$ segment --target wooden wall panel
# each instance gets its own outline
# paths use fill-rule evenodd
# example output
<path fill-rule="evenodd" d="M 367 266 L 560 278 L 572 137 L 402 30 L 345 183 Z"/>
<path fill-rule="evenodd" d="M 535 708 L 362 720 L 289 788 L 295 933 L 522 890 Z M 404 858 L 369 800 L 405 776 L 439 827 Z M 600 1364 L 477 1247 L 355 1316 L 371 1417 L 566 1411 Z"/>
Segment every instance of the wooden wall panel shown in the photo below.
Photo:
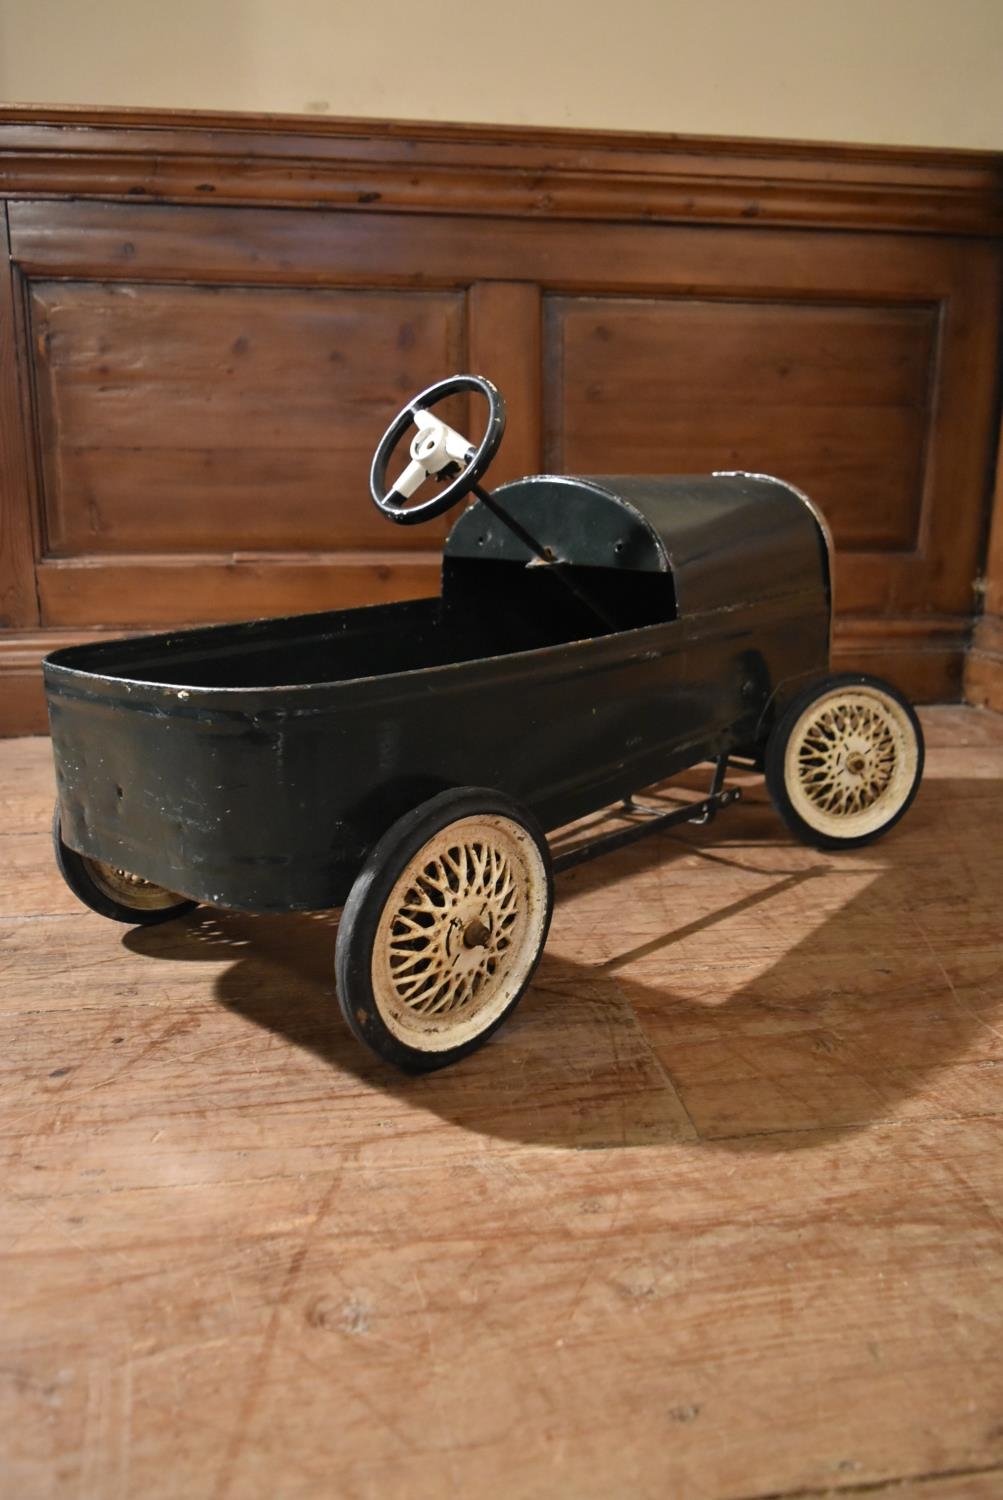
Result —
<path fill-rule="evenodd" d="M 381 120 L 348 120 L 175 111 L 21 107 L 5 107 L 0 114 L 0 193 L 20 199 L 84 196 L 135 202 L 301 205 L 354 212 L 425 213 L 431 208 L 451 217 L 489 214 L 544 221 L 803 225 L 988 236 L 1003 231 L 1003 167 L 1000 156 L 985 152 L 853 146 L 759 140 Z"/>
<path fill-rule="evenodd" d="M 18 358 L 16 335 L 19 283 L 10 257 L 7 205 L 0 203 L 0 633 L 37 624 L 38 614 L 35 574 L 36 548 L 28 437 L 25 426 L 28 414 L 23 384 L 26 374 Z"/>
<path fill-rule="evenodd" d="M 971 648 L 966 659 L 965 695 L 968 702 L 1003 713 L 1003 429 L 1001 429 L 997 460 L 990 529 L 983 577 L 978 582 L 983 608 L 976 622 Z"/>
<path fill-rule="evenodd" d="M 957 696 L 982 562 L 999 359 L 1001 160 L 992 156 L 427 126 L 107 114 L 93 118 L 0 109 L 0 174 L 10 271 L 0 280 L 0 729 L 37 723 L 40 695 L 28 709 L 31 652 L 74 633 L 152 627 L 394 599 L 435 591 L 443 523 L 396 529 L 379 519 L 366 497 L 369 454 L 385 424 L 410 392 L 463 365 L 494 376 L 510 400 L 508 436 L 492 476 L 497 482 L 540 468 L 646 471 L 746 467 L 776 472 L 810 491 L 826 511 L 838 541 L 836 661 L 885 671 L 920 698 Z"/>
<path fill-rule="evenodd" d="M 33 286 L 30 302 L 40 425 L 47 554 L 308 550 L 386 548 L 388 527 L 368 498 L 368 472 L 375 436 L 409 396 L 465 361 L 464 300 L 461 293 L 279 290 L 41 281 Z M 428 532 L 403 527 L 394 538 L 397 548 L 429 547 Z"/>
<path fill-rule="evenodd" d="M 802 302 L 841 299 L 934 302 L 976 275 L 987 259 L 998 270 L 998 240 L 929 234 L 781 229 L 744 223 L 726 228 L 613 220 L 597 224 L 485 215 L 450 219 L 430 203 L 426 215 L 403 218 L 377 211 L 321 215 L 310 211 L 223 208 L 214 202 L 200 207 L 72 199 L 68 201 L 25 200 L 9 204 L 11 254 L 25 276 L 190 284 L 397 287 L 468 287 L 475 282 L 529 282 L 549 291 L 607 294 L 760 297 Z"/>
<path fill-rule="evenodd" d="M 704 301 L 557 297 L 547 300 L 546 462 L 557 471 L 652 473 L 682 473 L 737 468 L 780 475 L 801 487 L 824 509 L 837 544 L 849 549 L 908 549 L 915 545 L 921 502 L 928 408 L 937 342 L 938 308 Z"/>

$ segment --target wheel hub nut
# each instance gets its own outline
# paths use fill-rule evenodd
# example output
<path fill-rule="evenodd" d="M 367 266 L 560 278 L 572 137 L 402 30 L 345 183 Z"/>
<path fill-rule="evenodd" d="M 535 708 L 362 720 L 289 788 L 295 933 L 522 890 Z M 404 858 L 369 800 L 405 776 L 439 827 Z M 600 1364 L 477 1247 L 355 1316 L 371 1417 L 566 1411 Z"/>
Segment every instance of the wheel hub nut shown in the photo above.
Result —
<path fill-rule="evenodd" d="M 486 945 L 490 936 L 489 929 L 482 923 L 480 919 L 475 917 L 466 927 L 463 936 L 463 943 L 466 948 L 482 947 Z"/>

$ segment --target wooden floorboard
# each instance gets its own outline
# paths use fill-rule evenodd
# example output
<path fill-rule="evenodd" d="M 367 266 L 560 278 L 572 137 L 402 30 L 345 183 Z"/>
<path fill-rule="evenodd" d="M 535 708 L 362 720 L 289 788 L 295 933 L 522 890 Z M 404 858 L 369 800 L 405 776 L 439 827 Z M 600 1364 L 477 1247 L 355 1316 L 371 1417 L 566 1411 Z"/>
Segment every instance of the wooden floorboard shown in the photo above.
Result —
<path fill-rule="evenodd" d="M 743 802 L 710 827 L 662 835 L 562 876 L 553 930 L 535 985 L 514 1018 L 482 1052 L 445 1074 L 405 1080 L 362 1051 L 339 1022 L 333 990 L 334 915 L 250 918 L 206 910 L 159 930 L 122 930 L 78 907 L 52 865 L 48 834 L 53 782 L 45 740 L 0 742 L 0 1130 L 5 1161 L 0 1276 L 0 1494 L 66 1500 L 476 1496 L 733 1500 L 875 1494 L 898 1500 L 989 1500 L 1003 1489 L 1003 720 L 977 709 L 927 710 L 928 776 L 910 816 L 882 843 L 848 855 L 821 854 L 791 843 L 750 774 Z"/>

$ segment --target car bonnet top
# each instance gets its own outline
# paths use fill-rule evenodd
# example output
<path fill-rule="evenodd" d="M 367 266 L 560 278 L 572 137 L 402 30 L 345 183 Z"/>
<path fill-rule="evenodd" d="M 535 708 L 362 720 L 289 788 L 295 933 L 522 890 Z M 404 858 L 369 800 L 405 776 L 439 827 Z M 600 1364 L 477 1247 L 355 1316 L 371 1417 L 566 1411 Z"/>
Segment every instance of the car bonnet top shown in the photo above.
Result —
<path fill-rule="evenodd" d="M 817 511 L 799 490 L 770 476 L 736 473 L 692 476 L 539 476 L 508 483 L 494 492 L 492 499 L 559 562 L 571 567 L 595 567 L 671 574 L 681 614 L 804 590 L 831 592 L 828 532 Z M 509 528 L 478 501 L 459 517 L 445 545 L 445 559 L 488 559 L 530 563 L 534 554 Z"/>

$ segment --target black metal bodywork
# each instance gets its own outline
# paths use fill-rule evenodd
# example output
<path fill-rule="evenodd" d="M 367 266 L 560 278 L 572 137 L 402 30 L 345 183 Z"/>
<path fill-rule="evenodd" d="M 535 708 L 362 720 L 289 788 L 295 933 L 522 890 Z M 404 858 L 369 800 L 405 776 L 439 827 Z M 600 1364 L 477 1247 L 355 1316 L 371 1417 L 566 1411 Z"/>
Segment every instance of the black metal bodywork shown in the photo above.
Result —
<path fill-rule="evenodd" d="M 827 671 L 831 604 L 828 541 L 824 527 L 800 491 L 763 476 L 719 475 L 694 478 L 531 479 L 504 486 L 460 515 L 445 546 L 442 597 L 68 648 L 47 658 L 45 671 L 64 840 L 70 847 L 195 900 L 248 911 L 341 906 L 370 847 L 400 815 L 448 786 L 494 787 L 526 805 L 549 830 L 698 762 L 762 744 L 774 715 L 796 689 Z M 531 534 L 549 561 L 542 564 L 500 517 L 503 512 Z"/>

